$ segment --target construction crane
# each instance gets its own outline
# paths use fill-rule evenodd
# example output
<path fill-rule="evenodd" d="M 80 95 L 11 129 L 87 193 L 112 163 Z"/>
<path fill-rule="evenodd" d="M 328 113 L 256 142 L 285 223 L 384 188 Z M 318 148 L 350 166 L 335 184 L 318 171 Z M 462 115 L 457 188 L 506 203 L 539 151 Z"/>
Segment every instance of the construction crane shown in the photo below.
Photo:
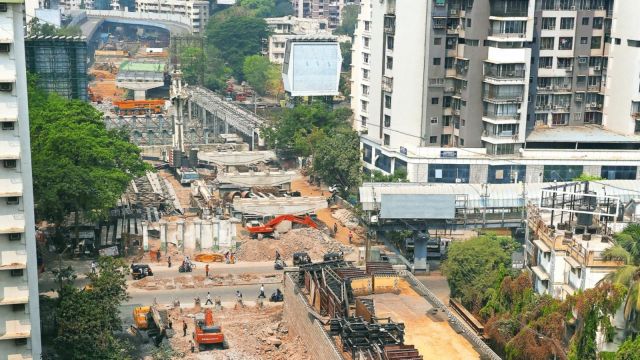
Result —
<path fill-rule="evenodd" d="M 248 226 L 247 231 L 253 236 L 268 236 L 273 235 L 277 238 L 277 234 L 274 228 L 279 224 L 284 221 L 290 221 L 294 223 L 302 224 L 314 228 L 318 229 L 318 226 L 308 215 L 303 217 L 294 215 L 286 214 L 288 215 L 281 215 L 276 217 L 267 223 L 263 225 L 253 226 Z"/>

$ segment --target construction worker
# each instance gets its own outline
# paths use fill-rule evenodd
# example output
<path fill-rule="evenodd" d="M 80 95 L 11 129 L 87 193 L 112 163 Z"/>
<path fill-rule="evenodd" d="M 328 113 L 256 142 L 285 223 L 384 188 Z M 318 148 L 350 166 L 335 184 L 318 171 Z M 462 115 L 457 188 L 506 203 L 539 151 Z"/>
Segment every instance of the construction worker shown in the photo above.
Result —
<path fill-rule="evenodd" d="M 337 235 L 338 230 L 338 226 L 337 223 L 334 223 L 333 229 L 334 233 L 334 235 Z"/>
<path fill-rule="evenodd" d="M 186 337 L 187 335 L 187 329 L 188 327 L 186 321 L 187 320 L 183 321 L 183 337 Z"/>
<path fill-rule="evenodd" d="M 171 261 L 171 257 L 170 256 L 167 258 L 168 264 L 168 268 L 171 268 L 171 263 L 172 265 Z"/>
<path fill-rule="evenodd" d="M 213 302 L 212 301 L 210 292 L 207 292 L 207 299 L 205 305 L 209 305 L 209 304 L 213 305 Z"/>
<path fill-rule="evenodd" d="M 259 298 L 265 298 L 264 287 L 264 286 L 265 285 L 261 284 L 259 296 Z"/>
<path fill-rule="evenodd" d="M 209 276 L 209 264 L 206 264 L 205 267 L 205 275 L 207 279 Z"/>
<path fill-rule="evenodd" d="M 275 257 L 276 261 L 280 259 L 281 257 L 281 256 L 278 250 L 276 250 L 276 254 Z"/>
<path fill-rule="evenodd" d="M 97 263 L 94 261 L 92 261 L 91 264 L 91 270 L 94 275 L 96 272 L 97 267 Z"/>
<path fill-rule="evenodd" d="M 237 300 L 241 301 L 242 299 L 242 294 L 238 289 L 236 292 L 236 296 Z"/>
<path fill-rule="evenodd" d="M 353 236 L 352 231 L 349 231 L 348 238 L 350 245 L 352 242 L 352 240 Z"/>
<path fill-rule="evenodd" d="M 190 348 L 192 353 L 196 352 L 195 351 L 195 344 L 193 340 L 190 340 Z"/>
<path fill-rule="evenodd" d="M 156 253 L 156 258 L 157 262 L 160 262 L 161 253 L 160 255 L 160 248 Z"/>

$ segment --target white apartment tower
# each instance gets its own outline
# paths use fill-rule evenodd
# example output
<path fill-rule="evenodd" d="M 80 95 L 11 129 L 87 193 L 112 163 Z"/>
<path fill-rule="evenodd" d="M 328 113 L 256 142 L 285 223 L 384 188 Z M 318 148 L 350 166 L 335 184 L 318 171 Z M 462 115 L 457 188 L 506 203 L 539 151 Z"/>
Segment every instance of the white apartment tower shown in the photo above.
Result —
<path fill-rule="evenodd" d="M 136 11 L 146 13 L 169 14 L 173 14 L 185 16 L 190 19 L 194 34 L 203 34 L 209 17 L 209 2 L 205 0 L 164 0 L 160 1 L 156 0 L 136 0 Z"/>
<path fill-rule="evenodd" d="M 17 0 L 8 2 L 0 3 L 0 183 L 0 359 L 40 359 L 41 348 L 40 335 L 37 260 L 35 234 L 29 130 L 26 71 L 23 26 L 23 1 Z"/>
<path fill-rule="evenodd" d="M 635 126 L 640 114 L 640 64 L 637 60 L 640 53 L 640 28 L 629 15 L 640 11 L 640 2 L 603 0 L 364 0 L 362 5 L 353 45 L 351 106 L 354 113 L 354 128 L 360 132 L 365 167 L 389 173 L 401 168 L 407 169 L 410 181 L 498 183 L 521 181 L 533 182 L 571 179 L 583 173 L 614 179 L 639 179 L 640 125 Z"/>

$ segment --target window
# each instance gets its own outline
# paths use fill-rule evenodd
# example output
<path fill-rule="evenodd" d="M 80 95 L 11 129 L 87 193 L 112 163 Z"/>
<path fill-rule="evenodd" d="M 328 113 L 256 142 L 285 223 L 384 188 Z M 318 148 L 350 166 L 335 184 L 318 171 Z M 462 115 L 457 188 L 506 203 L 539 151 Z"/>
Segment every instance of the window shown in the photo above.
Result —
<path fill-rule="evenodd" d="M 570 50 L 572 49 L 573 41 L 573 37 L 560 37 L 559 40 L 558 49 L 561 50 Z"/>
<path fill-rule="evenodd" d="M 469 18 L 467 18 L 466 21 L 466 27 L 469 28 L 472 26 L 472 20 Z"/>
<path fill-rule="evenodd" d="M 370 164 L 372 160 L 373 157 L 372 156 L 373 153 L 371 145 L 363 144 L 363 161 Z"/>
<path fill-rule="evenodd" d="M 385 113 L 384 118 L 384 126 L 386 127 L 390 127 L 391 119 L 390 115 L 386 115 Z"/>
<path fill-rule="evenodd" d="M 10 271 L 10 275 L 13 277 L 19 277 L 23 276 L 23 269 L 13 269 L 11 270 Z"/>
<path fill-rule="evenodd" d="M 390 95 L 384 95 L 384 104 L 386 109 L 391 109 L 392 101 L 392 99 Z"/>
<path fill-rule="evenodd" d="M 4 82 L 0 83 L 0 91 L 5 92 L 11 92 L 13 87 L 13 84 L 9 82 Z"/>
<path fill-rule="evenodd" d="M 362 54 L 363 56 L 363 61 L 365 64 L 369 64 L 369 60 L 370 56 L 368 53 L 364 53 Z"/>
<path fill-rule="evenodd" d="M 444 116 L 443 119 L 443 126 L 446 127 L 450 126 L 451 122 L 451 116 Z"/>
<path fill-rule="evenodd" d="M 0 43 L 0 52 L 5 53 L 11 52 L 10 51 L 10 44 L 8 43 Z"/>
<path fill-rule="evenodd" d="M 596 29 L 602 29 L 603 27 L 603 18 L 601 17 L 594 17 L 593 20 L 593 28 Z"/>
<path fill-rule="evenodd" d="M 369 31 L 370 30 L 370 26 L 371 22 L 369 21 L 364 21 L 364 29 L 365 31 Z"/>
<path fill-rule="evenodd" d="M 21 234 L 19 233 L 12 233 L 8 235 L 9 241 L 19 241 L 21 238 Z"/>
<path fill-rule="evenodd" d="M 434 45 L 441 45 L 442 40 L 443 39 L 439 37 L 435 37 L 434 40 Z"/>
<path fill-rule="evenodd" d="M 439 98 L 437 97 L 432 97 L 431 100 L 431 104 L 434 105 L 438 104 L 439 102 Z"/>
<path fill-rule="evenodd" d="M 489 165 L 488 172 L 488 177 L 487 182 L 491 184 L 500 184 L 515 183 L 520 182 L 525 180 L 526 176 L 526 165 Z"/>
<path fill-rule="evenodd" d="M 620 45 L 621 43 L 621 39 L 619 38 L 614 38 L 614 41 L 615 45 Z"/>
<path fill-rule="evenodd" d="M 362 85 L 362 94 L 365 95 L 369 95 L 369 86 L 367 85 Z"/>
<path fill-rule="evenodd" d="M 465 44 L 468 46 L 477 47 L 479 44 L 479 40 L 466 39 Z"/>
<path fill-rule="evenodd" d="M 583 166 L 579 165 L 574 165 L 570 166 L 564 165 L 545 165 L 543 172 L 543 182 L 564 181 L 570 181 L 575 178 L 579 176 L 583 173 Z"/>
<path fill-rule="evenodd" d="M 375 154 L 375 159 L 376 157 L 375 163 L 374 165 L 378 168 L 388 173 L 392 172 L 391 171 L 391 159 L 389 156 L 382 154 L 381 150 L 380 149 L 376 149 Z"/>
<path fill-rule="evenodd" d="M 25 304 L 12 304 L 12 311 L 17 312 L 24 312 L 26 307 L 25 308 Z"/>
<path fill-rule="evenodd" d="M 15 205 L 19 204 L 19 197 L 11 196 L 13 197 L 7 197 L 6 201 L 7 205 Z"/>
<path fill-rule="evenodd" d="M 389 146 L 390 144 L 390 136 L 388 134 L 384 134 L 383 143 L 385 146 Z"/>
<path fill-rule="evenodd" d="M 361 111 L 366 113 L 368 110 L 368 102 L 364 100 L 361 100 Z"/>
<path fill-rule="evenodd" d="M 393 57 L 389 56 L 387 56 L 386 59 L 386 67 L 388 70 L 392 70 L 393 68 Z"/>
<path fill-rule="evenodd" d="M 555 30 L 556 20 L 556 18 L 552 17 L 546 17 L 542 18 L 542 29 L 545 30 Z"/>
<path fill-rule="evenodd" d="M 450 135 L 446 134 L 445 135 L 441 135 L 441 142 L 442 146 L 450 145 Z"/>
<path fill-rule="evenodd" d="M 542 37 L 540 40 L 540 49 L 543 50 L 550 50 L 554 49 L 554 47 L 555 39 L 552 37 Z"/>
<path fill-rule="evenodd" d="M 369 79 L 369 70 L 367 69 L 363 69 L 362 71 L 363 79 Z"/>
<path fill-rule="evenodd" d="M 430 136 L 429 139 L 429 143 L 432 144 L 436 144 L 437 142 L 437 136 Z"/>
<path fill-rule="evenodd" d="M 560 29 L 565 30 L 570 30 L 574 28 L 575 20 L 573 17 L 562 17 L 560 23 Z"/>
<path fill-rule="evenodd" d="M 367 37 L 363 37 L 363 44 L 365 48 L 369 48 L 370 40 L 371 39 Z"/>
<path fill-rule="evenodd" d="M 389 50 L 393 50 L 394 48 L 394 37 L 392 36 L 387 36 L 387 49 Z"/>
<path fill-rule="evenodd" d="M 4 121 L 6 122 L 2 122 L 2 130 L 14 130 L 15 124 L 14 126 L 14 122 L 8 121 Z"/>
<path fill-rule="evenodd" d="M 451 69 L 454 67 L 455 63 L 455 58 L 451 57 L 446 57 L 445 60 L 445 66 L 444 64 L 445 69 Z"/>
<path fill-rule="evenodd" d="M 640 47 L 640 41 L 636 40 L 627 40 L 627 43 L 629 47 L 636 47 L 636 48 Z"/>
<path fill-rule="evenodd" d="M 434 58 L 433 59 L 433 65 L 436 66 L 440 65 L 441 63 L 441 58 L 436 58 L 438 57 Z"/>
<path fill-rule="evenodd" d="M 464 139 L 462 138 L 460 138 L 460 146 L 464 146 Z"/>
<path fill-rule="evenodd" d="M 552 68 L 553 64 L 553 57 L 540 57 L 538 67 L 541 68 Z"/>
<path fill-rule="evenodd" d="M 581 37 L 580 39 L 580 43 L 581 45 L 585 45 L 588 44 L 588 37 Z"/>
<path fill-rule="evenodd" d="M 437 183 L 469 183 L 470 164 L 428 164 L 428 182 Z"/>
<path fill-rule="evenodd" d="M 608 180 L 635 180 L 637 176 L 637 166 L 602 166 L 601 171 L 601 177 Z"/>
<path fill-rule="evenodd" d="M 589 19 L 590 21 L 589 17 L 583 17 L 582 20 L 582 25 L 585 26 L 589 25 Z"/>
<path fill-rule="evenodd" d="M 16 168 L 17 164 L 17 161 L 15 160 L 4 160 L 3 163 L 4 167 L 7 168 Z"/>
<path fill-rule="evenodd" d="M 591 39 L 591 49 L 600 49 L 602 44 L 602 37 L 598 36 L 593 36 Z"/>
<path fill-rule="evenodd" d="M 366 127 L 367 123 L 367 117 L 365 116 L 361 116 L 361 125 L 362 127 Z"/>

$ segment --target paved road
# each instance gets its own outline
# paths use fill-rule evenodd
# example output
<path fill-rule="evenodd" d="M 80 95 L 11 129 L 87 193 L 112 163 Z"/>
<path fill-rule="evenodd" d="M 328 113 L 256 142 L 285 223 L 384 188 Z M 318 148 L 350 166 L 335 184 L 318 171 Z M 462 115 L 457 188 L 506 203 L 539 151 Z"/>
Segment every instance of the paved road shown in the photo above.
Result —
<path fill-rule="evenodd" d="M 150 290 L 130 289 L 129 294 L 131 299 L 126 303 L 130 305 L 137 304 L 149 304 L 153 303 L 154 299 L 161 304 L 166 304 L 173 303 L 174 300 L 179 300 L 183 306 L 193 306 L 195 296 L 200 298 L 203 305 L 206 301 L 206 297 L 207 291 L 211 291 L 212 299 L 219 296 L 223 304 L 234 304 L 236 291 L 240 290 L 243 295 L 243 301 L 252 302 L 257 299 L 259 292 L 260 284 L 255 285 L 243 285 L 219 286 L 207 288 L 168 290 Z M 267 298 L 278 288 L 282 289 L 282 283 L 277 284 L 265 284 L 265 294 Z"/>

